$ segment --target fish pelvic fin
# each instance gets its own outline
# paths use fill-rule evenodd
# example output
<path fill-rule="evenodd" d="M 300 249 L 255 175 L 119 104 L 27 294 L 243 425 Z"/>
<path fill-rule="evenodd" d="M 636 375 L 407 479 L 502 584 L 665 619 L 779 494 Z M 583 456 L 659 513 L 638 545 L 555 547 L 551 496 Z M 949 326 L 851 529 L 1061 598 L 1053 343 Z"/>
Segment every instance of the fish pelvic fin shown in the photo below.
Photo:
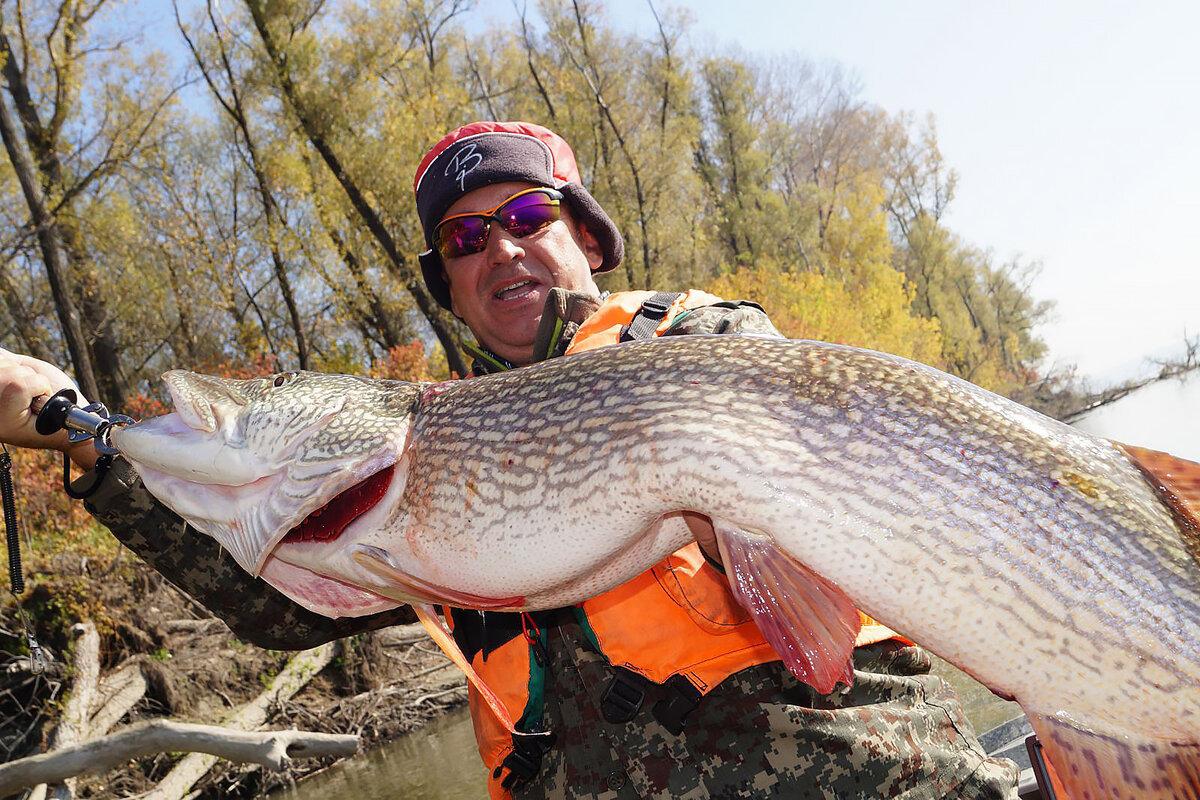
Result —
<path fill-rule="evenodd" d="M 435 642 L 452 662 L 464 673 L 473 689 L 482 696 L 493 713 L 511 735 L 515 730 L 515 725 L 504 703 L 487 685 L 475 670 L 432 605 L 426 604 L 413 604 L 413 608 L 422 624 Z"/>
<path fill-rule="evenodd" d="M 1200 800 L 1200 742 L 1124 734 L 1108 734 L 1086 729 L 1060 718 L 1030 713 L 1030 720 L 1052 768 L 1066 795 L 1071 800 Z"/>
<path fill-rule="evenodd" d="M 718 519 L 712 519 L 719 547 L 734 597 L 751 615 L 762 634 L 797 678 L 823 694 L 833 691 L 839 681 L 848 686 L 853 682 L 852 654 L 861 624 L 859 613 L 846 594 L 833 584 L 793 559 L 766 536 L 746 531 Z"/>

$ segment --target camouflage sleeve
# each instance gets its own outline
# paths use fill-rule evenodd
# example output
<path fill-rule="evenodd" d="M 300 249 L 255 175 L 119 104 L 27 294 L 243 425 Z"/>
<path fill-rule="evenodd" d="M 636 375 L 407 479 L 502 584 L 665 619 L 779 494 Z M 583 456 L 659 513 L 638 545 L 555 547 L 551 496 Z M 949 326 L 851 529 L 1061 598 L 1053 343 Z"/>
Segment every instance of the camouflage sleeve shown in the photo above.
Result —
<path fill-rule="evenodd" d="M 722 302 L 685 311 L 679 315 L 662 335 L 725 334 L 755 334 L 779 337 L 781 336 L 769 319 L 763 308 L 757 304 L 749 301 Z"/>
<path fill-rule="evenodd" d="M 306 610 L 263 581 L 244 572 L 214 539 L 187 526 L 179 516 L 156 500 L 143 486 L 139 476 L 126 460 L 117 457 L 95 493 L 84 502 L 87 510 L 122 542 L 157 571 L 224 621 L 239 638 L 264 648 L 286 650 L 307 649 L 341 637 L 411 620 L 411 613 L 405 607 L 358 618 L 330 619 Z M 91 485 L 94 472 L 80 478 L 73 487 L 80 490 Z"/>

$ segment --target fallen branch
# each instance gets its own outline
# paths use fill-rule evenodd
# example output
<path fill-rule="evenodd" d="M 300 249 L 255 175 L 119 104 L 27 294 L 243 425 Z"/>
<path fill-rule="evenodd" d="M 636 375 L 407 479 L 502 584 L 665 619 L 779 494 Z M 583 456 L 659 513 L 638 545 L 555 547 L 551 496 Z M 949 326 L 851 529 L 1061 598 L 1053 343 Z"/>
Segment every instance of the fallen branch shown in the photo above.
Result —
<path fill-rule="evenodd" d="M 392 626 L 375 632 L 381 644 L 385 647 L 396 647 L 408 645 L 423 641 L 427 641 L 430 637 L 420 622 L 407 625 Z"/>
<path fill-rule="evenodd" d="M 116 723 L 127 714 L 146 693 L 148 685 L 141 663 L 136 660 L 128 660 L 101 680 L 97 698 L 98 708 L 92 715 L 89 725 L 89 732 L 92 737 L 98 737 L 106 735 Z"/>
<path fill-rule="evenodd" d="M 88 738 L 89 713 L 97 687 L 99 675 L 99 637 L 94 624 L 89 621 L 72 625 L 71 632 L 74 639 L 72 658 L 73 678 L 70 692 L 61 717 L 52 737 L 48 755 L 52 755 L 54 751 L 66 749 Z M 38 800 L 47 796 L 56 800 L 69 800 L 74 797 L 75 782 L 69 772 L 64 782 L 49 787 L 39 780 L 21 784 L 35 787 L 30 794 L 30 800 Z"/>
<path fill-rule="evenodd" d="M 199 635 L 222 633 L 228 633 L 228 628 L 221 620 L 214 618 L 204 619 L 181 619 L 164 621 L 160 626 L 163 632 L 169 635 L 184 633 Z"/>
<path fill-rule="evenodd" d="M 6 796 L 30 785 L 58 782 L 85 773 L 102 771 L 133 758 L 168 751 L 186 751 L 206 754 L 231 761 L 255 763 L 277 771 L 282 770 L 291 758 L 352 755 L 358 751 L 358 736 L 325 734 L 294 730 L 259 732 L 232 731 L 221 727 L 153 720 L 134 725 L 108 736 L 0 765 L 0 796 Z"/>
<path fill-rule="evenodd" d="M 266 721 L 269 709 L 293 696 L 331 661 L 334 651 L 333 643 L 329 643 L 316 648 L 298 653 L 271 682 L 266 691 L 222 722 L 222 727 L 232 731 L 248 731 L 262 726 Z M 192 752 L 181 760 L 152 791 L 143 796 L 145 800 L 181 800 L 193 785 L 205 775 L 216 761 L 216 756 L 203 752 Z"/>
<path fill-rule="evenodd" d="M 466 685 L 457 685 L 442 691 L 423 695 L 410 702 L 408 707 L 414 707 L 422 704 L 427 701 L 431 700 L 462 690 L 466 689 Z"/>

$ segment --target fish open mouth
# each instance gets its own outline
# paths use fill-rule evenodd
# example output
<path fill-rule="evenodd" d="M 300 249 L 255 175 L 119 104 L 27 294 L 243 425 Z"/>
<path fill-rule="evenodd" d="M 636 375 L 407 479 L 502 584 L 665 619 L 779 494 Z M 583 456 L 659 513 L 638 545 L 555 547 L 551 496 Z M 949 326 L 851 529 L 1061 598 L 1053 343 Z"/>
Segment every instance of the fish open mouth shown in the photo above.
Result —
<path fill-rule="evenodd" d="M 302 522 L 284 535 L 281 542 L 327 542 L 336 539 L 353 521 L 373 507 L 385 494 L 390 484 L 395 465 L 389 465 L 333 498 L 326 504 L 310 513 Z"/>

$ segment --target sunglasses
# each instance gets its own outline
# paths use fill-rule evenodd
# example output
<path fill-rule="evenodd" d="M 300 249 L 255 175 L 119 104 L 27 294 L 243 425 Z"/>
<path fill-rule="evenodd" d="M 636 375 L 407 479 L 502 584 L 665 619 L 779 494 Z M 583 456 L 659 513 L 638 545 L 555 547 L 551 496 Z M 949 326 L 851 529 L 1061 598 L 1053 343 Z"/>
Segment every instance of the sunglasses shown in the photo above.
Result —
<path fill-rule="evenodd" d="M 515 238 L 523 238 L 543 229 L 560 218 L 560 202 L 564 195 L 554 189 L 539 187 L 524 190 L 513 195 L 490 210 L 452 216 L 438 224 L 433 233 L 432 246 L 443 260 L 479 253 L 486 249 L 492 221 L 499 223 L 502 228 Z"/>

